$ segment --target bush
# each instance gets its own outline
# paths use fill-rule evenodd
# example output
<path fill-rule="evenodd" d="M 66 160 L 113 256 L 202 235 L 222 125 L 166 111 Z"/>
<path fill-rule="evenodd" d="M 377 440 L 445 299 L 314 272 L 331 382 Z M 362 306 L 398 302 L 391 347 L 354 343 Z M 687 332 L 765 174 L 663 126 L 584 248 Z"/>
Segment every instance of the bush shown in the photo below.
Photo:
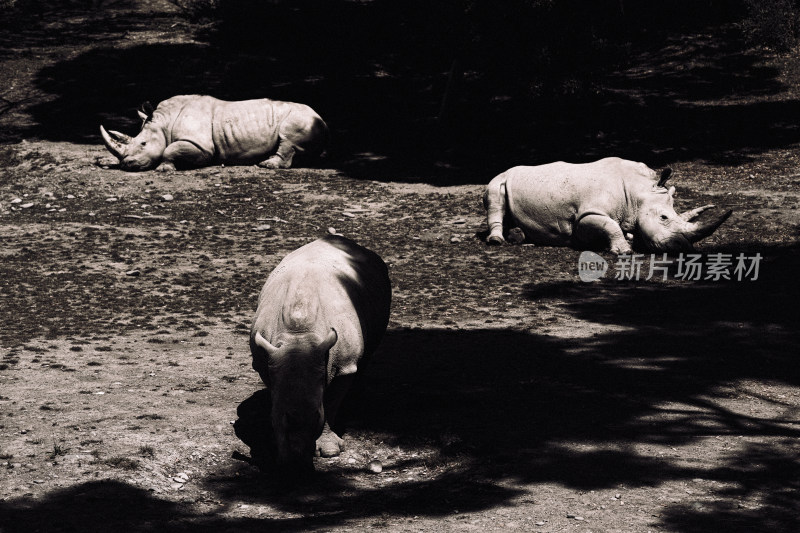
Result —
<path fill-rule="evenodd" d="M 222 0 L 168 0 L 174 5 L 178 7 L 185 15 L 189 19 L 193 21 L 208 20 L 216 18 Z"/>
<path fill-rule="evenodd" d="M 780 51 L 787 51 L 796 45 L 800 36 L 800 8 L 795 0 L 743 0 L 748 13 L 742 23 L 743 29 L 751 44 L 770 47 Z"/>

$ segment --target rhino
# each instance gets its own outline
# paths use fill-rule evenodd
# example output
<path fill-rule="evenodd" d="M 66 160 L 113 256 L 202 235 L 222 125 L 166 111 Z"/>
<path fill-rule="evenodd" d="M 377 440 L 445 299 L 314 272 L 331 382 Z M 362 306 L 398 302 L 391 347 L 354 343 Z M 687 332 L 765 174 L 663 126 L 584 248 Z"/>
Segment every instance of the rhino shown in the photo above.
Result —
<path fill-rule="evenodd" d="M 701 213 L 716 206 L 710 204 L 678 214 L 673 207 L 675 187 L 664 187 L 672 172 L 669 168 L 659 174 L 642 163 L 612 157 L 585 164 L 558 162 L 536 166 L 516 166 L 498 175 L 488 183 L 484 198 L 489 230 L 487 241 L 491 245 L 505 242 L 504 229 L 513 228 L 523 241 L 539 245 L 568 246 L 582 250 L 608 250 L 616 254 L 630 253 L 634 250 L 648 252 L 674 252 L 691 251 L 694 243 L 712 234 L 732 214 L 730 210 L 708 221 L 697 221 Z"/>
<path fill-rule="evenodd" d="M 341 403 L 352 383 L 362 361 L 376 349 L 387 327 L 391 300 L 391 286 L 387 267 L 379 255 L 342 236 L 329 235 L 299 248 L 287 255 L 269 275 L 261 291 L 250 335 L 250 346 L 253 367 L 260 375 L 270 394 L 270 419 L 277 465 L 282 472 L 300 473 L 313 471 L 313 456 L 329 457 L 339 455 L 343 448 L 343 440 L 334 432 Z"/>
<path fill-rule="evenodd" d="M 152 169 L 163 171 L 179 168 L 194 168 L 216 164 L 257 164 L 262 167 L 273 169 L 290 167 L 296 154 L 317 156 L 324 150 L 328 136 L 328 126 L 313 109 L 304 104 L 264 99 L 237 101 L 226 101 L 205 95 L 179 95 L 160 102 L 154 110 L 146 101 L 138 113 L 143 122 L 141 131 L 135 138 L 113 130 L 107 131 L 101 124 L 100 132 L 106 147 L 120 162 L 120 168 L 129 171 L 142 171 Z"/>

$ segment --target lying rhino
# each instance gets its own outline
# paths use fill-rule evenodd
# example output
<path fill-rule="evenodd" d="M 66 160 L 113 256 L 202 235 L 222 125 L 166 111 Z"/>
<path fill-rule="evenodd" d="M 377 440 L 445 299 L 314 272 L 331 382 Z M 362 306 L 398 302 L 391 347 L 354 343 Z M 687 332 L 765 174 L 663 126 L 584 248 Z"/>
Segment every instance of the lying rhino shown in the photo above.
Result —
<path fill-rule="evenodd" d="M 295 154 L 319 155 L 324 149 L 328 135 L 327 126 L 315 111 L 303 104 L 262 99 L 231 102 L 200 95 L 182 95 L 163 100 L 154 111 L 148 102 L 138 113 L 143 121 L 142 130 L 133 138 L 115 131 L 107 131 L 101 124 L 100 131 L 107 149 L 119 159 L 121 168 L 128 171 L 169 170 L 206 166 L 212 164 L 256 164 L 266 168 L 290 168 Z"/>
<path fill-rule="evenodd" d="M 260 294 L 258 306 L 251 330 L 250 341 L 253 365 L 270 391 L 272 428 L 274 432 L 278 467 L 292 472 L 313 470 L 313 455 L 326 457 L 338 455 L 342 448 L 343 440 L 332 431 L 341 401 L 350 386 L 363 358 L 375 350 L 387 327 L 391 296 L 391 288 L 386 265 L 377 254 L 345 238 L 331 235 L 308 244 L 288 254 L 270 274 Z"/>
<path fill-rule="evenodd" d="M 707 205 L 679 214 L 673 208 L 674 187 L 663 187 L 672 172 L 667 168 L 660 176 L 644 164 L 616 158 L 607 158 L 592 163 L 574 164 L 559 162 L 537 166 L 521 166 L 512 168 L 494 178 L 488 185 L 484 198 L 489 228 L 488 244 L 504 243 L 503 228 L 518 226 L 527 242 L 544 245 L 569 246 L 579 249 L 607 250 L 619 254 L 633 251 L 664 252 L 690 251 L 693 243 L 712 234 L 730 215 L 730 210 L 710 222 L 694 222 L 702 212 L 715 206 Z"/>

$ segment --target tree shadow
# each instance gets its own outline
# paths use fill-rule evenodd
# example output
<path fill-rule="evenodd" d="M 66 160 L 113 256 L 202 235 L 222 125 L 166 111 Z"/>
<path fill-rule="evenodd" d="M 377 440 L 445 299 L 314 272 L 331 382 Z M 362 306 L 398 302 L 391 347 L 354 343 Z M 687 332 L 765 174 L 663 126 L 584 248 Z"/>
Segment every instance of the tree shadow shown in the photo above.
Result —
<path fill-rule="evenodd" d="M 327 492 L 326 509 L 347 514 L 352 501 L 367 502 L 360 510 L 370 515 L 401 512 L 437 515 L 449 506 L 465 510 L 484 509 L 513 497 L 512 493 L 496 492 L 488 499 L 474 497 L 474 490 L 487 490 L 503 479 L 527 483 L 556 483 L 579 490 L 596 490 L 618 486 L 649 487 L 672 481 L 711 480 L 729 485 L 716 507 L 668 505 L 663 527 L 677 531 L 701 531 L 700 525 L 722 520 L 743 531 L 753 526 L 758 515 L 750 506 L 770 510 L 772 531 L 793 531 L 800 508 L 795 475 L 800 465 L 791 444 L 800 436 L 792 405 L 764 397 L 775 414 L 768 417 L 750 413 L 730 398 L 742 400 L 741 392 L 732 397 L 731 388 L 747 380 L 794 387 L 800 384 L 794 349 L 800 337 L 794 316 L 787 312 L 800 295 L 794 280 L 800 264 L 800 250 L 794 246 L 760 250 L 765 257 L 758 281 L 671 284 L 608 282 L 590 284 L 568 281 L 528 285 L 525 296 L 538 301 L 560 300 L 576 320 L 613 326 L 613 330 L 569 338 L 512 330 L 407 329 L 389 331 L 373 361 L 364 371 L 365 387 L 350 405 L 352 426 L 385 435 L 389 445 L 432 446 L 445 456 L 456 457 L 460 466 L 441 479 L 403 485 L 409 496 L 388 501 L 369 490 L 351 499 L 352 488 L 328 471 L 309 489 L 302 489 L 294 496 Z M 681 461 L 671 456 L 642 453 L 642 444 L 680 446 L 713 437 L 750 439 L 751 444 L 735 450 L 712 465 Z M 282 497 L 270 483 L 259 488 L 237 486 L 232 480 L 219 483 L 216 489 L 227 497 L 244 492 L 287 510 L 298 510 L 296 497 Z"/>
<path fill-rule="evenodd" d="M 145 99 L 154 103 L 177 94 L 202 93 L 228 99 L 269 98 L 305 102 L 317 110 L 331 127 L 333 141 L 325 164 L 362 178 L 433 182 L 437 184 L 484 183 L 488 177 L 516 164 L 536 164 L 560 159 L 581 162 L 613 154 L 658 165 L 701 157 L 721 164 L 738 164 L 761 151 L 800 141 L 800 129 L 788 119 L 800 110 L 795 100 L 766 101 L 784 90 L 777 69 L 761 66 L 762 56 L 746 48 L 736 28 L 718 25 L 708 29 L 675 27 L 654 32 L 647 39 L 618 30 L 613 46 L 609 44 L 588 73 L 561 56 L 584 57 L 600 45 L 590 42 L 580 44 L 527 42 L 522 49 L 486 43 L 496 21 L 471 38 L 470 22 L 457 21 L 451 3 L 437 2 L 425 7 L 428 17 L 388 2 L 339 2 L 228 4 L 215 25 L 196 25 L 198 42 L 109 46 L 102 41 L 143 27 L 165 25 L 169 19 L 164 13 L 148 22 L 116 17 L 105 33 L 87 21 L 85 31 L 97 37 L 98 47 L 40 70 L 36 76 L 35 87 L 50 96 L 29 107 L 35 125 L 14 127 L 4 135 L 8 139 L 31 137 L 82 143 L 99 143 L 98 124 L 132 133 L 138 126 L 135 110 Z M 47 31 L 34 28 L 19 33 L 34 44 L 47 42 Z M 442 33 L 440 22 L 455 19 L 453 33 Z M 516 24 L 513 38 L 528 35 Z M 551 50 L 546 58 L 533 54 L 535 50 Z"/>

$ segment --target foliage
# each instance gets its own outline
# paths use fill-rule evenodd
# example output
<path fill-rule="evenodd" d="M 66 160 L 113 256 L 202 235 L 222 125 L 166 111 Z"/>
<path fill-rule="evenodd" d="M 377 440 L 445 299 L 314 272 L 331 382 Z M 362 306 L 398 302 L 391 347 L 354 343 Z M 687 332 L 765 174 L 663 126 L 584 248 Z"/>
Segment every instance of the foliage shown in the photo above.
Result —
<path fill-rule="evenodd" d="M 753 44 L 771 47 L 781 51 L 787 51 L 796 45 L 800 36 L 800 6 L 796 0 L 744 0 L 747 11 L 747 15 L 742 22 L 742 27 L 749 40 Z"/>
<path fill-rule="evenodd" d="M 169 0 L 169 2 L 178 7 L 185 15 L 189 20 L 196 21 L 208 20 L 216 17 L 222 0 Z"/>

